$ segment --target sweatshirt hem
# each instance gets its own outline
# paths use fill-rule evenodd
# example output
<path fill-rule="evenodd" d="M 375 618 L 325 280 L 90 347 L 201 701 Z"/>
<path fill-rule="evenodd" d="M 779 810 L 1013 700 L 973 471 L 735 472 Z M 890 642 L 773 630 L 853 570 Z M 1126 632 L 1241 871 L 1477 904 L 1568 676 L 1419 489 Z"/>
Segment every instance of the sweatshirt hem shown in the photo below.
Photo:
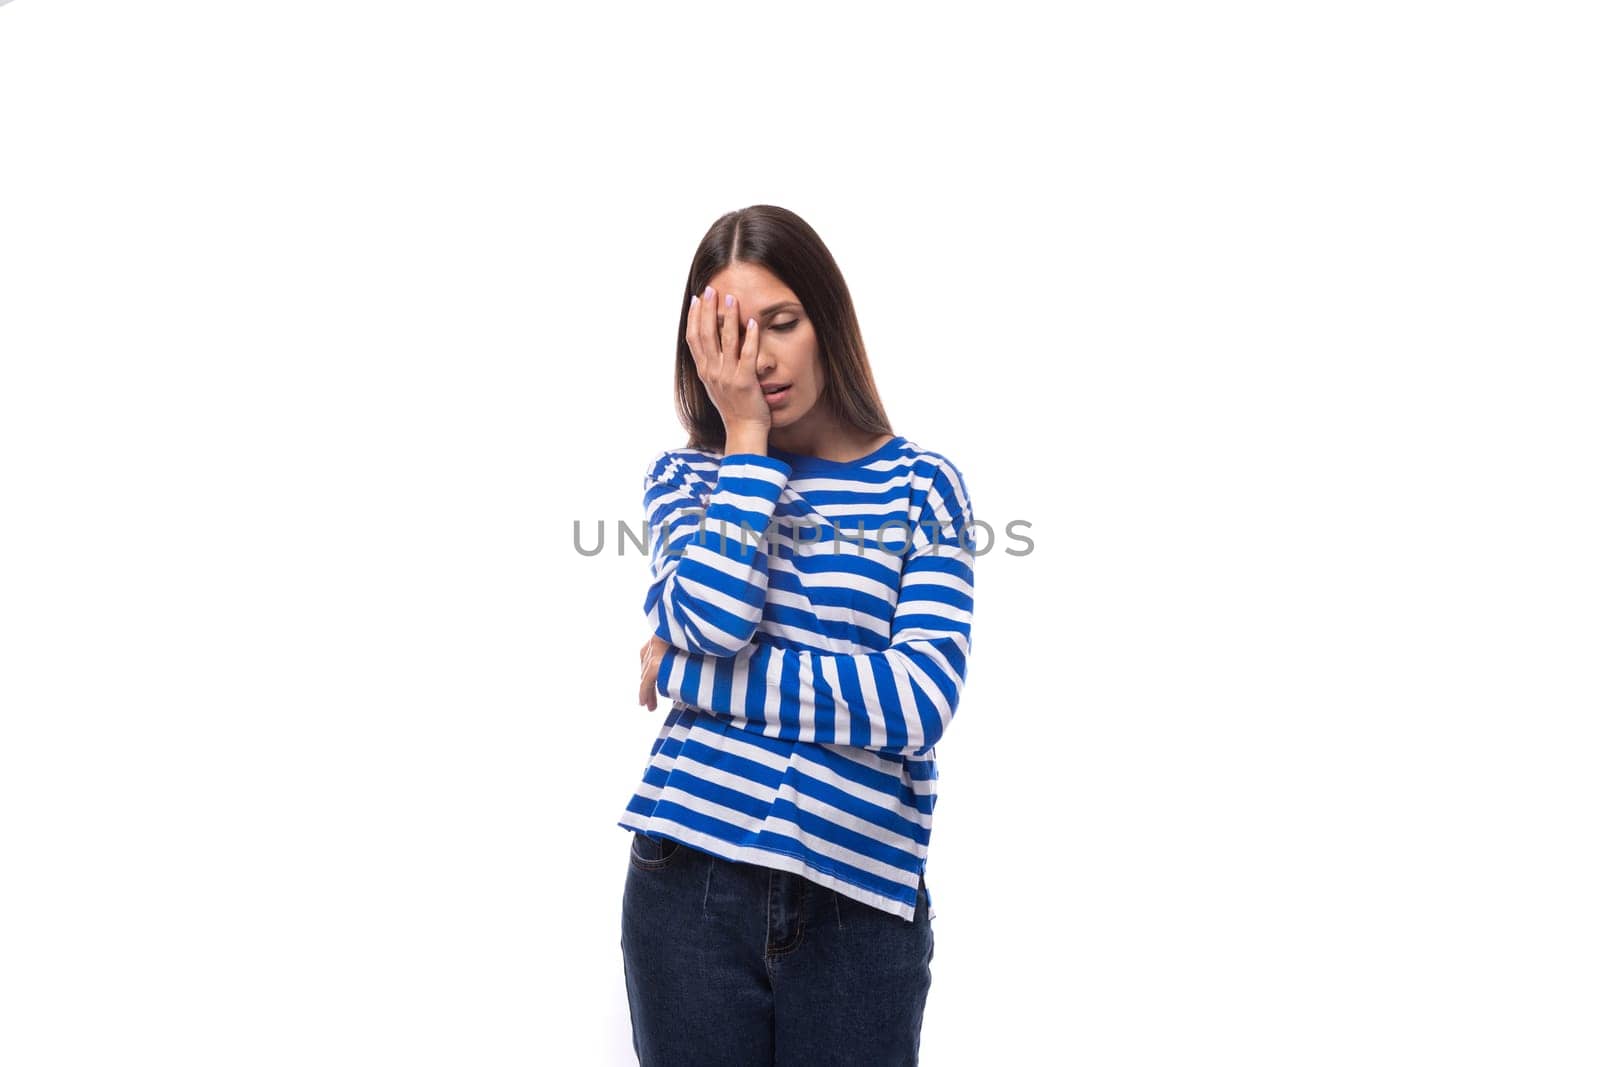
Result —
<path fill-rule="evenodd" d="M 873 890 L 811 865 L 801 856 L 756 846 L 736 845 L 706 834 L 690 830 L 675 823 L 668 824 L 671 830 L 664 830 L 650 824 L 655 820 L 646 820 L 644 826 L 619 819 L 617 825 L 650 836 L 670 839 L 725 860 L 749 863 L 799 875 L 845 896 L 893 914 L 907 921 L 915 921 L 915 906 Z M 934 918 L 930 902 L 929 921 Z"/>

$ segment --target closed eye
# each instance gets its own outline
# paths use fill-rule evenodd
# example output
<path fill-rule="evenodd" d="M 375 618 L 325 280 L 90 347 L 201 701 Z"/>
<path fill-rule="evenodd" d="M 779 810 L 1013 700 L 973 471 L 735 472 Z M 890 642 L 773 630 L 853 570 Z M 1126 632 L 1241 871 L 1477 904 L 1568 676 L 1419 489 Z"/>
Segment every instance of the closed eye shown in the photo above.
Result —
<path fill-rule="evenodd" d="M 781 324 L 775 324 L 768 327 L 771 330 L 785 332 L 792 330 L 798 325 L 798 320 L 791 320 Z M 719 331 L 725 326 L 725 320 L 719 316 L 717 323 L 717 327 Z M 0 0 L 1 4 L 5 0 Z"/>

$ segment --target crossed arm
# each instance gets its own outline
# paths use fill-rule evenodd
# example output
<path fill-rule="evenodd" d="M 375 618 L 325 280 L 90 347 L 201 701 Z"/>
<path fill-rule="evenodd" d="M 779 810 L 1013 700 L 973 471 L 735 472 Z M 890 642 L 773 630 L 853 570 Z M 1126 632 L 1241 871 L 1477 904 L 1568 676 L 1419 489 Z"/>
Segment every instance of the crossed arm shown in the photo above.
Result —
<path fill-rule="evenodd" d="M 726 545 L 712 557 L 693 556 L 694 570 L 683 572 L 691 550 L 686 547 L 674 570 L 662 552 L 653 552 L 653 582 L 644 606 L 667 646 L 658 666 L 656 692 L 772 738 L 868 748 L 882 752 L 920 756 L 932 750 L 954 716 L 967 673 L 973 605 L 974 553 L 967 545 L 973 514 L 961 473 L 944 460 L 936 466 L 923 507 L 924 518 L 901 569 L 888 647 L 876 652 L 830 653 L 790 647 L 759 629 L 766 592 L 766 562 L 758 534 L 752 554 L 732 554 Z M 669 513 L 654 510 L 664 546 L 684 543 Z M 749 506 L 747 501 L 734 507 L 763 535 L 773 511 Z M 706 505 L 707 520 L 730 513 L 721 478 Z M 725 457 L 722 479 L 730 466 L 770 457 Z M 672 498 L 658 490 L 657 505 Z M 647 484 L 647 510 L 653 499 Z"/>

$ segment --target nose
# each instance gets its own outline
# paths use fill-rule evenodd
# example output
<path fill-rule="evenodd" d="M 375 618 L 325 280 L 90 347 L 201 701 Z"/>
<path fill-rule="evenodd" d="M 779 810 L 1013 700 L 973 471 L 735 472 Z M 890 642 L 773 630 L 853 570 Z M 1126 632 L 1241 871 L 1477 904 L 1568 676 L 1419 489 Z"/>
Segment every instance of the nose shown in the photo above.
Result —
<path fill-rule="evenodd" d="M 762 342 L 765 338 L 758 338 L 758 343 L 755 366 L 758 379 L 763 379 L 775 370 L 775 359 Z M 741 345 L 745 339 L 741 336 Z"/>

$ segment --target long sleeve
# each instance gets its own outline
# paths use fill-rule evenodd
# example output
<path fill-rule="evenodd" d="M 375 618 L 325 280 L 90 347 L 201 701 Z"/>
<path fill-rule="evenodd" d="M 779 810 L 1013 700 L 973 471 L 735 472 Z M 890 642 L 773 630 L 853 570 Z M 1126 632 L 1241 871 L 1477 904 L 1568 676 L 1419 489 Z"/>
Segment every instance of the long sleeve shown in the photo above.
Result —
<path fill-rule="evenodd" d="M 792 471 L 788 463 L 760 453 L 732 453 L 721 458 L 714 486 L 709 486 L 670 450 L 656 457 L 644 479 L 644 506 L 651 543 L 651 583 L 642 607 L 656 634 L 677 650 L 716 657 L 731 656 L 749 645 L 762 619 L 768 584 L 767 558 L 764 542 L 779 497 Z"/>
<path fill-rule="evenodd" d="M 934 472 L 902 569 L 888 648 L 878 652 L 832 653 L 778 646 L 764 632 L 755 634 L 751 644 L 731 658 L 714 659 L 669 648 L 658 669 L 657 692 L 771 737 L 797 741 L 847 745 L 916 756 L 930 752 L 953 718 L 967 674 L 973 606 L 974 553 L 966 542 L 974 536 L 970 501 L 960 471 L 943 459 Z"/>

